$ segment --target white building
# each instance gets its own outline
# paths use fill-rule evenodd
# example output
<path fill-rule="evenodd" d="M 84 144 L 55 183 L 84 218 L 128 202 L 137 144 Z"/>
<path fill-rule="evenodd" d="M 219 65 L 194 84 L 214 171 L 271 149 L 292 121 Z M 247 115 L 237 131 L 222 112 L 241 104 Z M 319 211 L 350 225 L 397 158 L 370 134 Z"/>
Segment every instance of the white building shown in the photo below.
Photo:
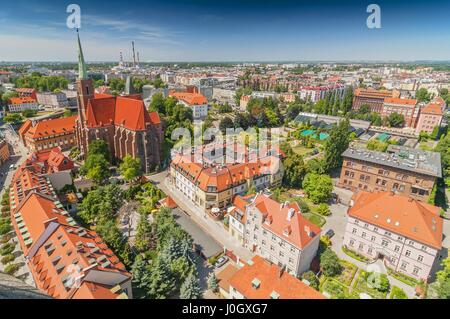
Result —
<path fill-rule="evenodd" d="M 349 249 L 372 260 L 381 259 L 387 267 L 396 272 L 405 274 L 416 279 L 422 279 L 426 281 L 429 277 L 437 256 L 442 247 L 442 239 L 443 221 L 439 214 L 439 208 L 413 199 L 409 197 L 388 192 L 369 193 L 360 191 L 354 197 L 349 210 L 343 245 Z"/>
<path fill-rule="evenodd" d="M 286 271 L 294 276 L 298 276 L 302 273 L 308 270 L 313 259 L 316 255 L 319 245 L 321 229 L 307 220 L 301 214 L 300 209 L 297 203 L 279 203 L 262 194 L 243 196 L 236 196 L 234 200 L 234 208 L 230 209 L 229 219 L 229 231 L 232 237 L 240 241 L 242 245 L 258 255 L 281 267 L 285 267 Z"/>
<path fill-rule="evenodd" d="M 37 93 L 37 102 L 47 108 L 53 108 L 51 109 L 60 108 L 65 108 L 69 105 L 66 94 L 62 92 L 53 93 L 49 92 L 44 92 L 46 93 Z"/>
<path fill-rule="evenodd" d="M 26 110 L 39 110 L 39 106 L 35 99 L 34 99 L 30 97 L 19 97 L 15 98 L 11 98 L 10 100 L 10 104 L 8 106 L 9 112 L 16 113 L 22 112 Z"/>

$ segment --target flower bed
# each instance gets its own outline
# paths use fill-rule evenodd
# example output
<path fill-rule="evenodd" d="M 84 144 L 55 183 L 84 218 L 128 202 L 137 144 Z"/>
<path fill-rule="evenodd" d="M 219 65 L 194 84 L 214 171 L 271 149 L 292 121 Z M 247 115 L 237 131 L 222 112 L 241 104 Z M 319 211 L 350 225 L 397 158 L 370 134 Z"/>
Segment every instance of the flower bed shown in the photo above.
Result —
<path fill-rule="evenodd" d="M 368 258 L 357 253 L 351 250 L 344 246 L 342 246 L 342 251 L 350 257 L 351 257 L 361 262 L 366 262 L 370 260 Z"/>
<path fill-rule="evenodd" d="M 402 273 L 396 272 L 390 269 L 388 269 L 388 274 L 394 278 L 410 286 L 414 287 L 418 285 L 419 283 L 419 281 Z"/>
<path fill-rule="evenodd" d="M 343 284 L 347 286 L 350 286 L 355 275 L 358 269 L 358 267 L 351 263 L 344 260 L 340 260 L 340 264 L 342 265 L 343 269 L 342 273 L 339 276 L 335 277 L 336 280 Z"/>

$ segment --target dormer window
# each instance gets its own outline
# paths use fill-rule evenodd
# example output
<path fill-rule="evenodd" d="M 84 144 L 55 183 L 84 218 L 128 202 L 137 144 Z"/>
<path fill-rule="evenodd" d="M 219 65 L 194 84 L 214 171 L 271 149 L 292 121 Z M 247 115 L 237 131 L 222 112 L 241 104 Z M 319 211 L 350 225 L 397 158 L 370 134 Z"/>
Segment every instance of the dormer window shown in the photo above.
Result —
<path fill-rule="evenodd" d="M 259 288 L 261 283 L 259 279 L 255 278 L 252 280 L 252 286 L 254 289 L 258 289 Z"/>

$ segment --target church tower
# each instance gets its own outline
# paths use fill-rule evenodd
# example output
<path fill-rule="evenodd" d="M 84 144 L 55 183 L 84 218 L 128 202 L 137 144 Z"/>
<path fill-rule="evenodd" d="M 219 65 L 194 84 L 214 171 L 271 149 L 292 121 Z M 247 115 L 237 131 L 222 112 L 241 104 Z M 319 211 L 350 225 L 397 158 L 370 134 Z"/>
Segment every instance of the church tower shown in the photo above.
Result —
<path fill-rule="evenodd" d="M 88 78 L 86 63 L 85 62 L 80 39 L 78 31 L 77 30 L 78 46 L 78 68 L 79 72 L 78 73 L 77 85 L 78 99 L 78 112 L 80 120 L 83 125 L 83 127 L 86 120 L 86 112 L 88 104 L 88 100 L 94 98 L 94 88 L 92 80 Z"/>
<path fill-rule="evenodd" d="M 78 117 L 76 123 L 76 130 L 77 144 L 78 148 L 83 155 L 87 155 L 88 141 L 88 134 L 86 124 L 86 114 L 89 100 L 94 98 L 94 89 L 92 80 L 88 78 L 87 69 L 82 50 L 79 34 L 77 29 L 78 51 L 78 66 L 79 72 L 77 82 L 77 93 L 78 113 Z"/>

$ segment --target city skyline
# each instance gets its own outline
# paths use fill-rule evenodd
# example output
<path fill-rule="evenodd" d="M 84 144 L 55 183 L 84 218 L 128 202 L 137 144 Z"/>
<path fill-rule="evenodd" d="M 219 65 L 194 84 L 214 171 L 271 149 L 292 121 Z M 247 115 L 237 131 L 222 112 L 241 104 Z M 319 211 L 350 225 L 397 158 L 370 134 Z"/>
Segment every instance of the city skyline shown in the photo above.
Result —
<path fill-rule="evenodd" d="M 81 8 L 81 36 L 86 48 L 86 61 L 117 61 L 121 51 L 126 61 L 132 61 L 131 40 L 135 43 L 141 62 L 169 62 L 314 61 L 359 61 L 376 62 L 446 61 L 450 60 L 450 43 L 441 40 L 448 36 L 450 23 L 445 18 L 446 8 L 450 8 L 450 4 L 440 1 L 434 1 L 434 5 L 413 2 L 395 1 L 378 1 L 381 11 L 381 29 L 369 29 L 365 23 L 369 14 L 365 11 L 371 1 L 348 1 L 344 4 L 338 4 L 334 1 L 321 1 L 314 3 L 307 1 L 256 2 L 251 0 L 242 2 L 233 1 L 212 3 L 199 0 L 186 3 L 175 1 L 163 3 L 136 1 L 132 7 L 116 1 L 110 3 L 77 1 Z M 75 31 L 66 27 L 66 5 L 55 1 L 33 2 L 17 1 L 13 3 L 3 4 L 0 20 L 4 26 L 0 32 L 0 41 L 9 45 L 5 46 L 0 54 L 0 61 L 39 61 L 74 62 Z"/>

